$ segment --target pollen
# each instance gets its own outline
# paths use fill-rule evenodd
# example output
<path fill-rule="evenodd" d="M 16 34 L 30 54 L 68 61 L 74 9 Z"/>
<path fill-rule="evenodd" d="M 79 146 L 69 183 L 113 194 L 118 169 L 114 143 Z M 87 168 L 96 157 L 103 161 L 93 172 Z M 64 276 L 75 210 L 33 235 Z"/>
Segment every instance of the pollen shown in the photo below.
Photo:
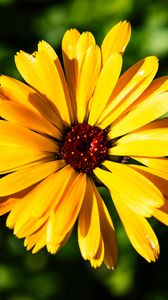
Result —
<path fill-rule="evenodd" d="M 91 175 L 93 171 L 96 167 L 100 166 L 103 161 L 107 159 L 108 150 L 110 145 L 108 138 L 107 139 L 108 129 L 103 130 L 96 126 L 92 126 L 86 123 L 78 123 L 69 128 L 65 134 L 61 144 L 60 151 L 60 156 L 77 171 L 86 173 L 87 175 Z"/>

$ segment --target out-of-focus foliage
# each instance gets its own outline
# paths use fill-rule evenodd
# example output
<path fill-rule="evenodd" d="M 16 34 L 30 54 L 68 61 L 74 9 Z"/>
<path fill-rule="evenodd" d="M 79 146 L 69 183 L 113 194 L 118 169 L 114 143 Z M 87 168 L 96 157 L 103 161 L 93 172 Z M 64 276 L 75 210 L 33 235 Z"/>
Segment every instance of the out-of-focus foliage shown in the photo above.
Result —
<path fill-rule="evenodd" d="M 161 249 L 161 255 L 159 261 L 154 264 L 149 264 L 136 254 L 129 242 L 119 221 L 111 199 L 102 187 L 100 190 L 111 213 L 115 225 L 119 246 L 119 257 L 118 266 L 115 272 L 107 270 L 104 266 L 96 270 L 91 268 L 88 262 L 83 261 L 80 255 L 77 243 L 77 235 L 75 230 L 66 246 L 55 256 L 50 255 L 44 250 L 34 255 L 24 249 L 22 240 L 16 239 L 9 230 L 5 228 L 5 216 L 0 219 L 0 300 L 50 300 L 57 299 L 62 300 L 67 299 L 93 300 L 98 298 L 107 300 L 111 299 L 118 300 L 164 300 L 168 298 L 167 254 L 168 244 L 166 227 L 154 221 L 153 225 L 160 241 Z M 25 0 L 0 0 L 0 72 L 21 79 L 14 65 L 14 54 L 21 49 L 28 52 L 33 52 L 36 48 L 38 41 L 43 39 L 49 42 L 61 56 L 61 39 L 66 29 L 76 27 L 81 31 L 86 30 L 92 31 L 99 45 L 107 31 L 118 21 L 126 19 L 130 21 L 133 27 L 131 40 L 124 57 L 124 69 L 146 56 L 155 55 L 160 58 L 159 76 L 168 74 L 168 9 L 167 0 L 156 1 L 152 0 L 71 0 L 63 1 L 37 0 L 33 1 Z"/>

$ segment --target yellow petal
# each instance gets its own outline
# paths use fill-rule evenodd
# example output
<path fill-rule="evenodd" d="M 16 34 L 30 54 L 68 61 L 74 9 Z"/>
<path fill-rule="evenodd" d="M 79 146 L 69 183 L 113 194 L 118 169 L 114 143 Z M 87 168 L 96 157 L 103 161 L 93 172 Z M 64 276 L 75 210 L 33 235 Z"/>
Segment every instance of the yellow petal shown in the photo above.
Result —
<path fill-rule="evenodd" d="M 139 107 L 147 99 L 153 96 L 158 95 L 160 94 L 168 91 L 168 76 L 164 76 L 153 80 L 149 86 L 141 95 L 133 105 L 132 107 L 135 108 Z"/>
<path fill-rule="evenodd" d="M 76 109 L 76 90 L 77 86 L 78 68 L 79 66 L 77 61 L 76 54 L 76 48 L 77 42 L 79 38 L 80 34 L 76 29 L 71 29 L 65 32 L 62 42 L 62 49 L 63 59 L 65 70 L 67 80 L 70 92 L 71 98 L 73 102 L 73 108 Z"/>
<path fill-rule="evenodd" d="M 30 95 L 32 95 L 32 100 L 34 96 L 37 97 L 37 94 L 35 90 L 34 90 L 30 87 L 22 82 L 19 81 L 13 78 L 3 75 L 1 75 L 0 78 L 1 89 L 3 93 L 6 97 L 8 99 L 15 101 L 24 105 L 30 109 L 38 113 L 38 112 L 32 104 L 34 101 L 29 101 L 30 99 Z"/>
<path fill-rule="evenodd" d="M 43 40 L 39 42 L 38 45 L 38 51 L 41 51 L 46 53 L 50 58 L 51 59 L 55 62 L 58 58 L 58 57 L 55 51 L 54 50 L 46 41 Z"/>
<path fill-rule="evenodd" d="M 156 57 L 152 56 L 144 59 L 140 61 L 127 70 L 120 78 L 111 96 L 107 107 L 104 111 L 99 120 L 102 124 L 101 126 L 104 128 L 109 125 L 114 121 L 134 102 L 143 92 L 149 85 L 153 79 L 157 71 L 158 67 L 158 62 Z"/>
<path fill-rule="evenodd" d="M 7 218 L 6 222 L 6 226 L 10 228 L 10 229 L 14 228 L 16 223 L 20 218 L 22 214 L 22 213 L 25 209 L 29 203 L 29 199 L 30 198 L 26 197 L 27 193 L 28 193 L 29 195 L 29 191 L 33 190 L 33 187 L 31 187 L 31 189 L 29 188 L 28 192 L 23 194 L 23 197 L 19 197 L 18 199 L 17 195 L 16 197 L 14 196 L 19 194 L 19 193 L 24 192 L 24 190 L 15 194 L 11 196 L 11 200 L 13 198 L 15 201 L 15 205 L 12 206 L 11 209 L 10 213 Z M 27 227 L 27 220 L 29 224 L 28 223 L 28 227 L 31 222 L 31 220 L 27 219 L 26 216 L 25 214 L 23 217 L 23 222 L 24 224 L 24 219 L 25 221 L 24 227 L 26 225 Z M 34 219 L 32 225 L 31 223 L 32 228 L 35 224 L 37 220 Z M 29 215 L 29 206 L 27 210 L 28 212 Z M 22 218 L 21 221 L 22 223 Z M 26 221 L 25 219 L 26 218 Z M 44 224 L 44 221 L 43 222 Z"/>
<path fill-rule="evenodd" d="M 166 158 L 157 158 L 141 157 L 131 157 L 136 160 L 137 160 L 141 163 L 149 167 L 149 170 L 154 169 L 155 171 L 159 171 L 166 175 L 168 172 L 168 159 Z M 158 174 L 157 176 L 159 176 Z"/>
<path fill-rule="evenodd" d="M 101 61 L 100 50 L 98 46 L 90 46 L 87 50 L 82 64 L 80 73 L 78 77 L 78 83 L 76 91 L 77 111 L 78 123 L 82 123 L 86 114 L 86 111 L 88 103 L 91 97 L 95 87 L 96 83 L 100 70 Z"/>
<path fill-rule="evenodd" d="M 157 120 L 156 120 L 142 127 L 138 130 L 134 131 L 137 132 L 143 131 L 154 129 L 167 129 L 168 127 L 168 118 L 162 118 Z"/>
<path fill-rule="evenodd" d="M 75 58 L 77 59 L 78 63 L 78 71 L 79 73 L 85 56 L 87 51 L 90 47 L 91 46 L 95 46 L 95 39 L 91 32 L 83 32 L 79 37 L 76 46 L 76 53 Z"/>
<path fill-rule="evenodd" d="M 22 126 L 2 120 L 0 120 L 0 145 L 7 147 L 7 146 L 14 147 L 26 147 L 33 150 L 43 151 L 50 152 L 56 152 L 58 148 L 57 143 L 48 138 L 38 134 Z"/>
<path fill-rule="evenodd" d="M 78 40 L 80 36 L 80 34 L 78 30 L 76 29 L 71 29 L 66 31 L 63 37 L 62 43 L 63 59 L 65 59 L 64 64 L 66 65 L 64 66 L 70 67 L 66 64 L 69 63 L 69 60 L 74 58 L 76 54 L 76 47 Z"/>
<path fill-rule="evenodd" d="M 115 146 L 109 150 L 109 154 L 114 155 L 135 156 L 141 156 L 158 157 L 167 156 L 168 154 L 168 128 L 153 128 L 155 129 L 140 130 L 136 132 L 136 131 L 121 138 L 116 142 L 116 146 Z"/>
<path fill-rule="evenodd" d="M 155 209 L 155 210 L 153 214 L 153 216 L 159 220 L 161 222 L 168 226 L 168 199 L 165 199 L 165 204 L 161 207 L 159 209 Z"/>
<path fill-rule="evenodd" d="M 103 261 L 104 257 L 104 243 L 102 238 L 100 238 L 100 241 L 98 250 L 96 254 L 93 258 L 90 259 L 91 266 L 95 268 L 100 267 Z"/>
<path fill-rule="evenodd" d="M 34 87 L 38 90 L 40 91 L 41 90 L 41 86 L 38 75 L 36 64 L 36 60 L 34 55 L 31 55 L 23 51 L 19 51 L 15 56 L 15 62 L 18 70 L 24 79 L 29 85 Z"/>
<path fill-rule="evenodd" d="M 33 111 L 27 108 L 23 105 L 19 103 L 9 101 L 1 100 L 0 101 L 0 113 L 1 117 L 5 119 L 14 123 L 19 124 L 35 131 L 51 135 L 57 138 L 61 137 L 61 135 L 60 131 L 44 118 Z"/>
<path fill-rule="evenodd" d="M 6 147 L 8 148 L 4 150 L 0 150 L 0 173 L 9 172 L 18 167 L 23 166 L 27 164 L 31 163 L 35 161 L 39 161 L 44 158 L 48 155 L 44 152 L 39 151 L 31 149 L 27 149 L 26 147 Z"/>
<path fill-rule="evenodd" d="M 11 218 L 14 218 L 14 214 L 18 216 L 15 221 L 14 231 L 17 236 L 22 238 L 35 232 L 46 220 L 55 206 L 55 198 L 60 199 L 65 191 L 68 184 L 70 180 L 73 176 L 75 172 L 69 165 L 49 176 L 40 183 L 22 199 L 14 210 L 16 211 L 11 213 L 10 220 L 8 218 L 8 225 L 11 221 Z M 47 192 L 50 191 L 50 193 Z"/>
<path fill-rule="evenodd" d="M 17 171 L 5 176 L 0 179 L 0 197 L 13 194 L 26 188 L 40 181 L 64 166 L 65 162 L 63 161 L 53 161 L 49 162 L 43 163 L 33 167 L 25 167 L 24 169 Z"/>
<path fill-rule="evenodd" d="M 91 125 L 94 125 L 105 107 L 109 99 L 116 84 L 121 71 L 122 65 L 122 57 L 121 55 L 117 53 L 113 53 L 109 58 L 102 69 L 98 79 L 93 97 L 91 106 L 90 111 L 88 123 Z"/>
<path fill-rule="evenodd" d="M 41 218 L 39 219 L 33 216 L 32 215 L 30 209 L 31 209 L 31 205 L 29 205 L 29 201 L 28 200 L 30 199 L 30 203 L 31 201 L 31 200 L 27 195 L 19 201 L 17 203 L 11 211 L 7 219 L 7 226 L 10 228 L 14 228 L 14 233 L 18 238 L 22 238 L 32 234 L 38 231 L 45 223 L 47 219 L 47 215 L 45 215 Z"/>
<path fill-rule="evenodd" d="M 159 177 L 161 171 L 151 169 L 147 167 L 135 165 L 131 167 L 137 170 L 142 174 L 146 176 L 151 182 L 155 184 L 166 198 L 168 198 L 168 174 L 166 179 Z M 168 200 L 164 198 L 165 202 L 160 208 L 156 208 L 153 213 L 153 216 L 166 225 L 168 225 Z"/>
<path fill-rule="evenodd" d="M 133 170 L 127 165 L 122 165 L 118 163 L 110 162 L 107 161 L 102 164 L 112 172 L 105 171 L 98 168 L 94 170 L 95 175 L 107 186 L 111 193 L 116 192 L 120 195 L 121 200 L 125 205 L 138 214 L 148 217 L 152 215 L 154 208 L 159 207 L 164 204 L 164 200 L 162 195 L 155 185 L 144 176 L 137 172 Z"/>
<path fill-rule="evenodd" d="M 126 22 L 128 21 L 122 21 L 124 22 L 120 22 L 116 25 L 108 32 L 103 41 L 102 46 L 102 50 L 103 64 L 105 64 L 109 57 L 115 52 L 121 53 L 124 52 L 125 49 L 130 39 L 131 33 L 131 28 L 130 23 Z"/>
<path fill-rule="evenodd" d="M 44 214 L 49 214 L 51 209 L 53 209 L 58 201 L 63 195 L 66 191 L 67 186 L 70 184 L 70 179 L 73 180 L 76 176 L 76 174 L 74 170 L 69 166 L 65 166 L 65 167 L 59 170 L 55 173 L 51 175 L 44 180 L 35 187 L 25 198 L 29 197 L 29 207 L 31 204 L 30 212 L 31 216 L 33 216 L 37 218 L 41 218 Z"/>
<path fill-rule="evenodd" d="M 86 174 L 82 173 L 78 174 L 76 174 L 76 179 L 67 187 L 66 191 L 61 199 L 55 199 L 55 208 L 49 221 L 47 227 L 47 248 L 50 249 L 54 247 L 54 245 L 61 243 L 66 236 L 71 230 L 74 225 L 75 222 L 79 213 L 83 200 L 85 192 L 86 182 Z"/>
<path fill-rule="evenodd" d="M 58 115 L 57 111 L 54 108 L 49 101 L 47 103 L 47 99 L 43 97 L 36 91 L 25 84 L 13 78 L 11 78 L 7 76 L 1 75 L 0 78 L 1 89 L 6 98 L 16 102 L 22 104 L 30 109 L 34 112 L 51 122 L 58 128 L 61 129 L 63 125 L 61 120 Z"/>
<path fill-rule="evenodd" d="M 29 236 L 26 237 L 24 241 L 24 246 L 28 249 L 26 250 L 31 250 L 29 249 L 33 248 L 32 253 L 35 253 L 45 246 L 46 242 L 46 227 L 44 224 L 40 229 L 33 234 Z"/>
<path fill-rule="evenodd" d="M 56 225 L 56 221 L 54 212 L 52 212 L 49 219 L 47 224 L 46 235 L 46 244 L 48 252 L 51 252 L 49 253 L 54 254 L 65 244 L 69 237 L 71 233 L 71 231 L 66 234 L 59 243 L 57 240 L 57 235 L 55 235 L 55 229 L 54 231 Z"/>
<path fill-rule="evenodd" d="M 139 128 L 142 126 L 151 122 L 158 118 L 164 114 L 168 111 L 168 92 L 164 92 L 164 93 L 157 94 L 149 96 L 146 100 L 145 100 L 137 107 L 129 112 L 118 121 L 112 125 L 110 135 L 113 138 L 123 135 L 129 132 Z"/>
<path fill-rule="evenodd" d="M 0 197 L 0 215 L 2 215 L 14 209 L 15 209 L 15 208 L 23 197 L 28 193 L 35 187 L 33 186 L 18 192 L 11 196 L 13 197 L 6 196 L 4 197 Z"/>
<path fill-rule="evenodd" d="M 42 234 L 39 234 L 39 238 L 37 238 L 37 241 L 33 249 L 32 248 L 32 253 L 34 254 L 36 253 L 43 248 L 46 244 L 46 232 L 44 232 L 42 236 Z M 34 241 L 34 236 L 33 239 Z"/>
<path fill-rule="evenodd" d="M 99 210 L 100 220 L 101 232 L 102 238 L 104 242 L 104 262 L 108 268 L 112 268 L 113 269 L 116 267 L 117 263 L 118 250 L 116 237 L 115 234 L 114 227 L 109 213 L 101 197 L 93 183 L 93 189 L 94 189 L 97 200 Z"/>
<path fill-rule="evenodd" d="M 149 262 L 154 261 L 158 258 L 159 254 L 159 244 L 156 236 L 154 232 L 149 224 L 144 217 L 141 216 L 131 211 L 123 202 L 119 194 L 115 192 L 114 194 L 113 192 L 113 200 L 119 215 L 129 239 L 136 251 Z"/>
<path fill-rule="evenodd" d="M 65 78 L 63 81 L 63 72 L 57 69 L 56 65 L 49 55 L 43 51 L 37 51 L 34 55 L 30 55 L 22 51 L 16 54 L 15 60 L 16 64 L 19 71 L 23 77 L 27 82 L 41 93 L 45 95 L 57 108 L 63 120 L 69 124 L 70 120 L 69 119 L 69 115 L 71 115 L 71 110 L 70 101 L 68 93 L 68 89 L 66 85 Z M 61 107 L 60 102 L 62 105 Z"/>
<path fill-rule="evenodd" d="M 59 71 L 54 63 L 45 52 L 39 51 L 37 51 L 35 59 L 36 65 L 40 86 L 40 90 L 38 89 L 41 93 L 46 95 L 48 99 L 52 101 L 55 106 L 57 107 L 59 114 L 60 112 L 61 117 L 66 123 L 70 124 L 70 120 L 69 117 L 73 118 L 72 117 L 71 105 L 68 90 L 65 79 L 63 77 L 62 72 Z"/>
<path fill-rule="evenodd" d="M 86 184 L 87 179 L 86 174 L 82 173 L 78 174 L 76 174 L 76 178 L 71 185 L 67 190 L 65 195 L 61 202 L 56 205 L 55 210 L 56 221 L 57 225 L 55 229 L 59 240 L 59 235 L 63 234 L 64 235 L 66 230 L 67 234 L 71 229 L 75 222 L 79 213 L 83 200 L 85 194 Z"/>
<path fill-rule="evenodd" d="M 135 169 L 139 172 L 143 174 L 144 173 L 146 177 L 150 179 L 161 191 L 164 194 L 168 194 L 168 190 L 165 188 L 168 188 L 168 173 L 148 167 L 136 165 L 129 165 L 130 167 Z"/>
<path fill-rule="evenodd" d="M 100 226 L 99 213 L 98 208 L 97 199 L 92 187 L 90 180 L 88 180 L 87 183 L 86 187 L 86 191 L 82 206 L 79 214 L 78 223 L 78 241 L 81 253 L 84 259 L 88 259 L 89 260 L 95 256 L 98 250 L 101 235 L 100 230 Z"/>
<path fill-rule="evenodd" d="M 66 32 L 63 38 L 62 45 L 63 57 L 65 69 L 66 76 L 73 104 L 73 108 L 75 109 L 76 105 L 76 96 L 78 85 L 78 81 L 81 70 L 81 69 L 85 55 L 91 45 L 94 49 L 95 47 L 95 40 L 93 36 L 90 32 L 85 32 L 80 35 L 80 33 L 75 29 L 71 29 Z M 87 64 L 87 59 L 85 63 L 86 66 Z"/>
<path fill-rule="evenodd" d="M 3 200 L 2 199 L 1 197 L 0 206 L 0 215 L 3 215 L 7 213 L 14 207 L 17 202 L 18 201 L 14 198 L 11 198 Z"/>
<path fill-rule="evenodd" d="M 45 216 L 42 218 L 38 219 L 34 217 L 29 218 L 29 216 L 24 213 L 23 215 L 21 211 L 19 222 L 16 222 L 15 226 L 14 227 L 14 234 L 19 238 L 23 238 L 28 235 L 33 233 L 40 229 L 45 223 L 46 219 L 46 216 Z M 9 219 L 8 222 L 9 224 Z"/>

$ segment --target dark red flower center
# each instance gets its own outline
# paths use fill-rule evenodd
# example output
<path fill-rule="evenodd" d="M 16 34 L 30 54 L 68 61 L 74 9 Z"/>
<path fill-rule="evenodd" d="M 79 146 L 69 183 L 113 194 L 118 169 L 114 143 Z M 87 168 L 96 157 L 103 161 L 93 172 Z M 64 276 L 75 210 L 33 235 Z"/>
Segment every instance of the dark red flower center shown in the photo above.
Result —
<path fill-rule="evenodd" d="M 77 171 L 86 173 L 87 175 L 91 175 L 93 170 L 101 164 L 107 157 L 108 148 L 111 146 L 107 138 L 108 129 L 102 130 L 100 127 L 92 126 L 86 123 L 79 123 L 72 126 L 67 132 L 64 137 L 60 150 L 60 156 Z"/>

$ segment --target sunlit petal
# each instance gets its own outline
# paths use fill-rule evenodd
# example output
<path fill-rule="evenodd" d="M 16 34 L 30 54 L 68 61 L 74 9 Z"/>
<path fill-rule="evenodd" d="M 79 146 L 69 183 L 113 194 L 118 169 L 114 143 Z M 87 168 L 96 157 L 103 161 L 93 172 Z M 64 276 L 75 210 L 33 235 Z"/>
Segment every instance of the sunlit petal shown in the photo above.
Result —
<path fill-rule="evenodd" d="M 131 28 L 130 24 L 126 21 L 122 21 L 124 22 L 120 22 L 111 29 L 107 34 L 104 39 L 102 43 L 102 48 L 103 64 L 105 64 L 108 59 L 112 54 L 116 52 L 119 53 L 123 53 L 130 39 L 131 32 Z"/>

